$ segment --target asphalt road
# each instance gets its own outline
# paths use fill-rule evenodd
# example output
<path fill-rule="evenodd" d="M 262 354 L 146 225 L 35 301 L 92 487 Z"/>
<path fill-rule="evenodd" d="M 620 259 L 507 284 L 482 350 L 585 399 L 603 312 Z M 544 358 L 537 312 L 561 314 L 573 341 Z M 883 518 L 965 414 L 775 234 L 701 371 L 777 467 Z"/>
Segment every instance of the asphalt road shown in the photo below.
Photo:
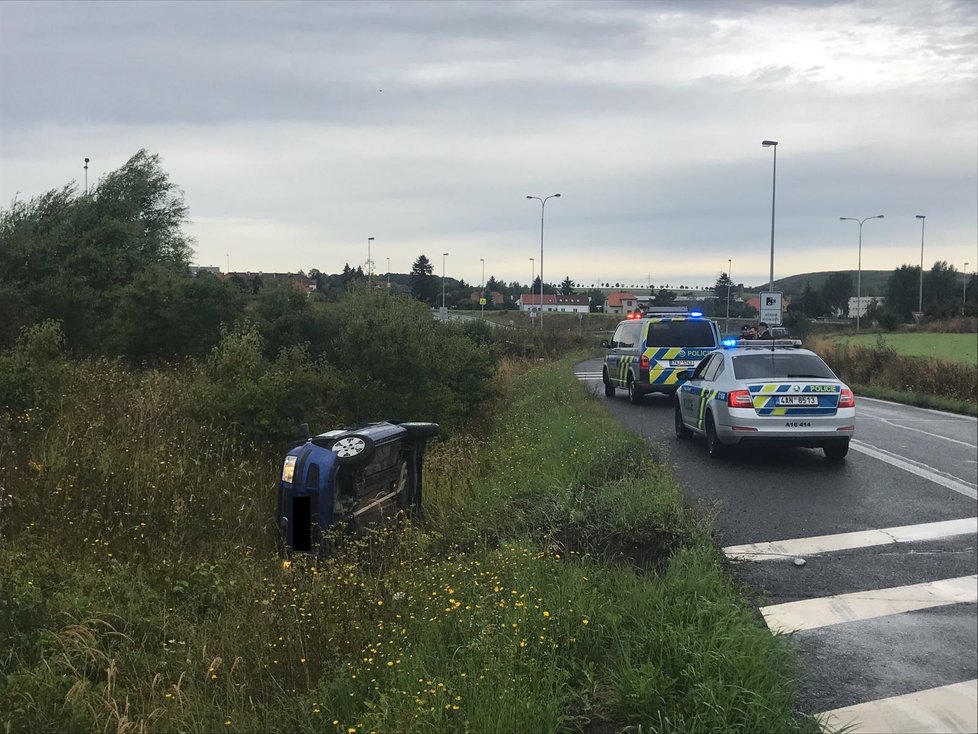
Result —
<path fill-rule="evenodd" d="M 835 725 L 853 720 L 867 731 L 975 731 L 978 727 L 978 504 L 978 422 L 970 418 L 857 397 L 857 429 L 846 461 L 827 462 L 820 450 L 754 448 L 720 460 L 709 459 L 703 439 L 678 440 L 674 433 L 671 397 L 647 395 L 642 405 L 630 405 L 623 390 L 613 399 L 603 397 L 600 360 L 588 360 L 574 368 L 580 380 L 629 429 L 647 438 L 653 451 L 670 464 L 692 508 L 714 524 L 717 540 L 731 558 L 734 575 L 748 585 L 769 627 L 789 633 L 802 659 L 800 709 L 813 714 L 831 712 Z M 773 547 L 767 544 L 796 539 L 795 543 Z"/>

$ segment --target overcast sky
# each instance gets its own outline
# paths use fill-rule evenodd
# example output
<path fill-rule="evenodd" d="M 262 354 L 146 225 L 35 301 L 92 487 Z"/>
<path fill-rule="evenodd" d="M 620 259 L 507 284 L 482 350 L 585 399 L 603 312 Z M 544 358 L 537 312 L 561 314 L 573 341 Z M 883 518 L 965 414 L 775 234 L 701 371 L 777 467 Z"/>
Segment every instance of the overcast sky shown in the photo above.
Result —
<path fill-rule="evenodd" d="M 84 180 L 83 157 L 90 157 L 89 181 L 121 165 L 141 147 L 157 154 L 189 205 L 196 264 L 251 271 L 337 271 L 366 263 L 368 236 L 376 272 L 405 272 L 421 253 L 449 275 L 478 284 L 484 275 L 527 282 L 540 265 L 540 203 L 525 197 L 562 194 L 545 205 L 545 280 L 699 285 L 713 282 L 731 258 L 734 280 L 756 286 L 768 281 L 774 152 L 760 141 L 777 140 L 775 276 L 856 267 L 859 226 L 838 218 L 886 215 L 863 226 L 862 269 L 886 269 L 920 261 L 920 214 L 926 215 L 924 266 L 939 258 L 972 271 L 978 263 L 978 1 L 900 0 L 881 2 L 607 2 L 437 2 L 161 3 L 7 2 L 0 3 L 0 203 Z"/>

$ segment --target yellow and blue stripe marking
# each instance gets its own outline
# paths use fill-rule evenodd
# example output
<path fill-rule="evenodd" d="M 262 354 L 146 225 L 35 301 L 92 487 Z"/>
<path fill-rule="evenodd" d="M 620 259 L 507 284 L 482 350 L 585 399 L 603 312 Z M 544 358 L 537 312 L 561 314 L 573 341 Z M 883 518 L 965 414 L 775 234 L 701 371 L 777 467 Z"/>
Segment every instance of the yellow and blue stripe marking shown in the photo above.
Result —
<path fill-rule="evenodd" d="M 834 414 L 837 409 L 841 386 L 825 384 L 809 385 L 803 386 L 801 390 L 793 391 L 792 387 L 798 387 L 797 383 L 782 384 L 774 383 L 759 385 L 750 385 L 748 388 L 751 394 L 753 405 L 758 415 L 785 416 L 810 416 Z M 817 406 L 778 406 L 778 397 L 788 394 L 802 396 L 813 396 L 817 398 L 818 402 Z"/>

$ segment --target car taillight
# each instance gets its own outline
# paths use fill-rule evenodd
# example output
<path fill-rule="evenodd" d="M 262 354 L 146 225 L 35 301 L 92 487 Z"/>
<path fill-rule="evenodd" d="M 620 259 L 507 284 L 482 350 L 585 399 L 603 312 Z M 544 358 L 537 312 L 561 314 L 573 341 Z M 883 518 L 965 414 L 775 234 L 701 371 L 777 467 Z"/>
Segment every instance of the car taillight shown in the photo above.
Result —
<path fill-rule="evenodd" d="M 728 406 L 734 408 L 753 408 L 753 402 L 749 390 L 736 390 L 728 393 Z"/>
<path fill-rule="evenodd" d="M 855 401 L 853 392 L 847 388 L 841 390 L 838 404 L 838 408 L 855 408 Z"/>
<path fill-rule="evenodd" d="M 648 355 L 642 355 L 640 358 L 640 370 L 645 371 L 649 371 L 650 363 Z"/>

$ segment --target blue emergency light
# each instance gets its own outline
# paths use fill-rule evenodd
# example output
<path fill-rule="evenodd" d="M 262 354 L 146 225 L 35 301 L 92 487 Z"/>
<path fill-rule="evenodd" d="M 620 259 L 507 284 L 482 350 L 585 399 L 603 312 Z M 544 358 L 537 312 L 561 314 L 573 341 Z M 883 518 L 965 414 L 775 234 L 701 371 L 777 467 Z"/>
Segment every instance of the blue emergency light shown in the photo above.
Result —
<path fill-rule="evenodd" d="M 722 346 L 726 348 L 730 348 L 738 346 L 738 339 L 734 338 L 729 338 L 722 340 Z"/>
<path fill-rule="evenodd" d="M 704 315 L 702 311 L 695 310 L 689 312 L 689 316 L 692 318 L 700 318 Z"/>

